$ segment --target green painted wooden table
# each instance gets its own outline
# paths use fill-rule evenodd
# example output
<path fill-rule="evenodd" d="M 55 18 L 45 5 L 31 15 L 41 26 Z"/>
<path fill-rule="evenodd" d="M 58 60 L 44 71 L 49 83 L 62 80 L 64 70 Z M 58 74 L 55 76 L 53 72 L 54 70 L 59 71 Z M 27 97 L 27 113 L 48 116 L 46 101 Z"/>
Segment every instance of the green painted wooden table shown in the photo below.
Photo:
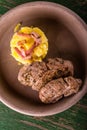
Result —
<path fill-rule="evenodd" d="M 8 108 L 3 104 L 0 101 L 0 130 L 35 130 L 87 130 L 87 93 L 78 103 L 69 109 L 59 114 L 53 115 L 54 116 L 42 117 L 33 117 L 20 114 Z M 54 2 L 59 3 L 73 10 L 74 11 L 87 23 L 87 0 L 48 0 Z M 0 15 L 2 15 L 9 10 L 14 7 L 20 4 L 32 1 L 36 1 L 34 0 L 0 0 Z"/>

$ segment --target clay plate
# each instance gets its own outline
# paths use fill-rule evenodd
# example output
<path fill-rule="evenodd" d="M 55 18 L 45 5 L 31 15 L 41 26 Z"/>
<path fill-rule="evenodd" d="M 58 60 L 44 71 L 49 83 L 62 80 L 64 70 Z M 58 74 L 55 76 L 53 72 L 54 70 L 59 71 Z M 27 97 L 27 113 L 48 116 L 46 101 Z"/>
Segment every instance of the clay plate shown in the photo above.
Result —
<path fill-rule="evenodd" d="M 11 10 L 4 15 L 0 18 L 0 100 L 6 105 L 16 111 L 27 115 L 36 116 L 44 116 L 51 115 L 62 112 L 63 111 L 69 108 L 80 100 L 87 91 L 87 34 L 86 25 L 79 16 L 78 16 L 73 12 L 65 7 L 64 7 L 60 5 L 48 2 L 30 2 L 32 3 L 27 3 L 19 6 Z M 75 69 L 75 77 L 81 78 L 83 80 L 83 84 L 82 87 L 78 93 L 73 96 L 68 97 L 61 100 L 54 104 L 44 105 L 46 104 L 41 103 L 38 97 L 38 93 L 37 92 L 32 90 L 30 87 L 26 87 L 20 84 L 17 79 L 18 72 L 20 68 L 23 65 L 18 65 L 18 64 L 15 60 L 10 54 L 10 41 L 13 34 L 14 27 L 15 27 L 17 23 L 23 22 L 23 26 L 36 26 L 40 28 L 44 31 L 48 38 L 49 42 L 49 50 L 46 58 L 53 57 L 61 57 L 65 59 L 71 60 L 73 62 Z"/>

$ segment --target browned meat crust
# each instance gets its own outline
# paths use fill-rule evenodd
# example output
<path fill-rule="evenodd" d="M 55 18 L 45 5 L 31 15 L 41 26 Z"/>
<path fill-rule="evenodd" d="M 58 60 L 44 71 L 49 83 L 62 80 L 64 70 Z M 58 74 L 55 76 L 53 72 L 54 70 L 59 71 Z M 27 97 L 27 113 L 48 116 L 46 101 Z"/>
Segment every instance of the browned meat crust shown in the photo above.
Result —
<path fill-rule="evenodd" d="M 63 77 L 71 75 L 72 76 L 73 76 L 74 70 L 73 64 L 70 61 L 61 59 L 62 58 L 53 58 L 55 59 L 49 58 L 47 62 L 35 62 L 30 65 L 24 65 L 20 70 L 18 75 L 18 79 L 23 85 L 32 86 L 32 89 L 39 91 L 45 84 L 52 80 L 56 78 L 59 78 L 63 76 Z"/>
<path fill-rule="evenodd" d="M 79 79 L 76 79 L 71 76 L 68 77 L 63 79 L 63 78 L 56 79 L 51 81 L 44 86 L 44 87 L 40 89 L 39 93 L 39 97 L 42 102 L 47 103 L 53 103 L 57 101 L 63 97 L 64 95 L 64 97 L 69 96 L 73 94 L 77 93 L 82 83 L 83 82 Z"/>

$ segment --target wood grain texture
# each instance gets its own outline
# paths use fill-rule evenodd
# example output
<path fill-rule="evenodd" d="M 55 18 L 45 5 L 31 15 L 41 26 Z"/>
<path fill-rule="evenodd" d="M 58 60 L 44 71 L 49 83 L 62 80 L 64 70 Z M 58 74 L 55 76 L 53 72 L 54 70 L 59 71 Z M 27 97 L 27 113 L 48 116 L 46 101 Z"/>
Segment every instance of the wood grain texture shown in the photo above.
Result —
<path fill-rule="evenodd" d="M 66 111 L 59 114 L 53 115 L 54 116 L 42 117 L 33 117 L 20 114 L 10 109 L 4 105 L 5 104 L 0 103 L 0 130 L 87 130 L 87 93 L 78 103 Z M 59 3 L 73 10 L 74 11 L 87 23 L 87 0 L 48 0 L 54 2 Z M 0 0 L 0 15 L 4 14 L 6 12 L 12 8 L 20 4 L 32 1 L 37 1 L 35 0 Z M 45 1 L 47 0 L 43 0 Z"/>
<path fill-rule="evenodd" d="M 83 99 L 78 102 L 77 104 L 66 111 L 59 114 L 53 115 L 54 116 L 42 117 L 36 117 L 26 116 L 18 113 L 8 108 L 4 105 L 1 102 L 0 105 L 0 130 L 21 130 L 19 129 L 24 130 L 33 130 L 31 129 L 36 130 L 87 130 L 87 95 L 85 95 Z"/>

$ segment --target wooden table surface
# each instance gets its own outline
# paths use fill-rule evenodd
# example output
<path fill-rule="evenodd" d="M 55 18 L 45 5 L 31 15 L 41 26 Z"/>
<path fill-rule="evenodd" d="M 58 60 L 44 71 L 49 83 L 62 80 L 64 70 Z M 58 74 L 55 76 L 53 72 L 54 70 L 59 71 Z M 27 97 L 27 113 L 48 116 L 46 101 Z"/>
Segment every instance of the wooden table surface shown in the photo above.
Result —
<path fill-rule="evenodd" d="M 12 110 L 7 107 L 2 103 L 0 101 L 0 130 L 87 130 L 87 93 L 78 103 L 69 109 L 59 114 L 53 115 L 54 116 L 42 117 L 34 117 L 23 115 Z M 54 2 L 59 3 L 73 10 L 74 11 L 87 23 L 87 0 L 48 0 Z M 20 4 L 32 1 L 36 1 L 34 0 L 0 0 L 0 16 L 2 15 L 9 10 L 14 7 Z"/>

